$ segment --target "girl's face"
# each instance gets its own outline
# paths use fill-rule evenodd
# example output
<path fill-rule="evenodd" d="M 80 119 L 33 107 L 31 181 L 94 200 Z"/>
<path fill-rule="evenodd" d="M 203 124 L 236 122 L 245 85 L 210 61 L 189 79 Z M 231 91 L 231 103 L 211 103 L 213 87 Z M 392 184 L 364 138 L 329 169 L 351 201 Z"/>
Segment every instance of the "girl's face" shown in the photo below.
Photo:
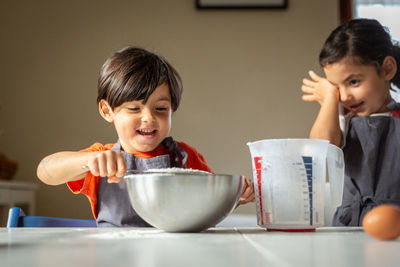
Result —
<path fill-rule="evenodd" d="M 109 112 L 110 117 L 107 120 L 107 115 L 101 115 L 108 121 L 114 123 L 122 148 L 129 153 L 146 152 L 151 151 L 158 147 L 168 134 L 170 130 L 172 110 L 171 105 L 171 98 L 169 88 L 167 84 L 160 84 L 150 96 L 145 104 L 141 101 L 136 101 L 126 102 L 110 111 Z M 101 112 L 106 113 L 103 108 Z M 109 105 L 104 100 L 104 104 Z"/>
<path fill-rule="evenodd" d="M 346 58 L 336 63 L 330 64 L 324 67 L 327 80 L 338 88 L 340 97 L 339 102 L 348 110 L 356 116 L 366 116 L 374 113 L 378 113 L 388 111 L 386 106 L 391 100 L 389 91 L 390 81 L 387 77 L 386 73 L 383 68 L 380 74 L 379 74 L 375 66 L 369 65 L 356 64 Z"/>

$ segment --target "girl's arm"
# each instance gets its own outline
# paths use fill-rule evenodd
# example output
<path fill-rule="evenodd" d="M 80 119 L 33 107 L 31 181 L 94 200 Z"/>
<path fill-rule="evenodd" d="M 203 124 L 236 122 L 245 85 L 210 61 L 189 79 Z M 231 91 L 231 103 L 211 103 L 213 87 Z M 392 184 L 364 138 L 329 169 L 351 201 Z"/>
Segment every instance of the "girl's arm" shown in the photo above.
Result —
<path fill-rule="evenodd" d="M 87 170 L 82 168 L 82 166 L 87 166 L 94 176 L 108 176 L 108 182 L 119 182 L 120 179 L 126 171 L 126 165 L 121 153 L 108 150 L 107 151 L 85 152 L 77 152 L 67 151 L 54 153 L 44 158 L 39 164 L 37 170 L 37 177 L 43 182 L 50 185 L 57 185 L 72 181 L 81 179 L 85 177 Z"/>
<path fill-rule="evenodd" d="M 332 84 L 326 79 L 319 76 L 312 71 L 308 72 L 312 80 L 304 79 L 303 82 L 302 91 L 306 94 L 301 98 L 307 102 L 319 102 L 321 106 L 319 113 L 314 123 L 310 132 L 310 138 L 315 139 L 324 139 L 341 148 L 342 142 L 342 134 L 339 123 L 339 113 L 338 109 L 339 99 L 339 91 L 337 87 Z"/>

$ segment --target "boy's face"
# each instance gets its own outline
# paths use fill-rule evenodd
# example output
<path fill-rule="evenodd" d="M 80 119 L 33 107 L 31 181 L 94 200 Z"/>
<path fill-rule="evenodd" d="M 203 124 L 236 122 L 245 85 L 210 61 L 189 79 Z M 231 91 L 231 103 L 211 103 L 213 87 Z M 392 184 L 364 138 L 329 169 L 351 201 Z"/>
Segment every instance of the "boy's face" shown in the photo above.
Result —
<path fill-rule="evenodd" d="M 141 100 L 137 101 L 126 102 L 112 110 L 110 108 L 107 112 L 102 106 L 106 105 L 109 107 L 107 102 L 100 103 L 100 112 L 107 121 L 114 123 L 122 148 L 129 153 L 146 152 L 151 151 L 158 147 L 170 131 L 172 110 L 171 105 L 171 98 L 168 85 L 162 84 L 152 93 L 145 105 Z"/>
<path fill-rule="evenodd" d="M 375 66 L 369 65 L 356 64 L 346 60 L 341 61 L 325 66 L 324 69 L 327 79 L 334 85 L 338 87 L 340 98 L 339 100 L 347 110 L 351 111 L 356 116 L 365 116 L 375 113 L 387 111 L 386 105 L 390 102 L 389 86 L 390 80 L 386 78 L 385 71 L 379 74 Z"/>

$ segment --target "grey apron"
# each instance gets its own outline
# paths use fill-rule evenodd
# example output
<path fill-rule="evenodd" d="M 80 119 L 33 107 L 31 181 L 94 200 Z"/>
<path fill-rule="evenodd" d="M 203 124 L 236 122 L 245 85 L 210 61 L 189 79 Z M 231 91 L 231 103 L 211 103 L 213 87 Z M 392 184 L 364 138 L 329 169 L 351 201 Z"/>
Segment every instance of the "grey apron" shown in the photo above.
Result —
<path fill-rule="evenodd" d="M 400 104 L 393 102 L 388 105 L 389 109 L 393 111 L 393 116 L 376 116 L 354 117 L 351 119 L 348 133 L 346 139 L 346 145 L 344 149 L 345 171 L 343 199 L 342 204 L 337 210 L 332 221 L 334 226 L 360 226 L 366 213 L 377 205 L 388 203 L 400 205 L 400 120 L 399 116 Z"/>
<path fill-rule="evenodd" d="M 123 177 L 119 183 L 107 183 L 107 177 L 102 177 L 99 182 L 98 195 L 98 201 L 97 208 L 98 212 L 97 223 L 98 227 L 149 227 L 150 225 L 141 218 L 131 206 L 128 193 L 125 186 Z M 177 143 L 171 137 L 167 137 L 162 143 L 169 151 L 169 155 L 163 155 L 152 158 L 139 158 L 134 156 L 133 154 L 127 153 L 121 150 L 121 146 L 119 140 L 111 150 L 121 152 L 125 160 L 127 169 L 138 170 L 145 170 L 158 168 L 179 167 L 186 168 L 187 154 L 182 148 L 178 147 Z"/>

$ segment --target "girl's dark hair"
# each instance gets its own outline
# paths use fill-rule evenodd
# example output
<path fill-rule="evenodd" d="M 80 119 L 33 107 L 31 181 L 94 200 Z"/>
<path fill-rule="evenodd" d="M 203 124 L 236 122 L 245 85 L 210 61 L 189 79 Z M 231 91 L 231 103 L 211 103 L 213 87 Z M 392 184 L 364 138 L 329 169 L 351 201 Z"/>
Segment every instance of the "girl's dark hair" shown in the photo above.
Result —
<path fill-rule="evenodd" d="M 397 65 L 397 72 L 391 82 L 400 88 L 400 47 L 396 44 L 393 43 L 390 35 L 384 27 L 377 21 L 373 19 L 354 19 L 343 24 L 336 28 L 330 35 L 325 42 L 319 56 L 320 65 L 323 67 L 330 64 L 338 62 L 344 58 L 348 58 L 360 64 L 375 65 L 379 73 L 379 71 L 384 59 L 387 56 L 392 56 L 395 58 Z"/>
<path fill-rule="evenodd" d="M 155 54 L 144 49 L 136 47 L 127 47 L 113 54 L 102 66 L 98 80 L 98 91 L 97 104 L 103 99 L 106 100 L 113 109 L 121 105 L 125 102 L 139 100 L 143 100 L 145 104 L 148 99 L 158 86 L 164 83 L 168 85 L 171 96 L 171 102 L 172 110 L 176 111 L 180 102 L 182 91 L 182 82 L 180 77 L 176 70 L 162 57 Z"/>

